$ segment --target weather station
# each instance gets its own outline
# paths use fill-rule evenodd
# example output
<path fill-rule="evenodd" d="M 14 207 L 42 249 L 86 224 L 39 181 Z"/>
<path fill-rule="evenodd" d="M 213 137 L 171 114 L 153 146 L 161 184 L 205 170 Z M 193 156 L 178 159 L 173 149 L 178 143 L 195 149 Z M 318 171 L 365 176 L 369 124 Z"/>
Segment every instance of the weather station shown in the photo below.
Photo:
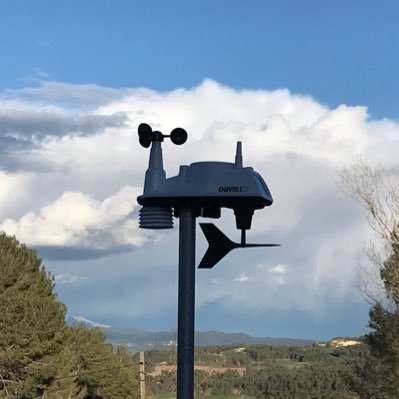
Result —
<path fill-rule="evenodd" d="M 246 242 L 246 231 L 250 229 L 254 212 L 273 204 L 273 199 L 267 185 L 261 176 L 250 167 L 243 167 L 242 147 L 241 142 L 237 143 L 234 163 L 212 161 L 208 162 L 196 162 L 189 165 L 181 165 L 178 176 L 167 178 L 163 166 L 162 143 L 167 137 L 176 145 L 183 145 L 187 139 L 187 132 L 181 128 L 175 128 L 168 136 L 159 131 L 153 131 L 150 125 L 143 123 L 138 126 L 139 142 L 145 148 L 151 147 L 149 164 L 145 177 L 143 194 L 136 199 L 142 207 L 139 213 L 139 227 L 146 229 L 173 229 L 173 218 L 179 218 L 178 322 L 177 339 L 177 399 L 192 399 L 194 391 L 194 326 L 195 304 L 195 264 L 196 218 L 200 217 L 217 219 L 221 217 L 221 208 L 228 208 L 234 211 L 237 229 L 241 231 L 241 238 L 239 242 L 233 242 L 212 223 L 199 223 L 209 246 L 198 267 L 202 269 L 211 269 L 234 248 L 265 247 L 274 247 L 280 244 L 254 244 Z"/>

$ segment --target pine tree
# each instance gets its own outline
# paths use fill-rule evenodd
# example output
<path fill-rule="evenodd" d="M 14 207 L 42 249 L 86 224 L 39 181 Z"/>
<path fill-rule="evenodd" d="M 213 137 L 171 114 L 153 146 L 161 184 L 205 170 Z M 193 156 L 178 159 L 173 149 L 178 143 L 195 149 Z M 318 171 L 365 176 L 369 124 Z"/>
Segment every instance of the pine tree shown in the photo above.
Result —
<path fill-rule="evenodd" d="M 54 285 L 52 279 L 41 266 L 41 261 L 34 252 L 13 238 L 0 233 L 0 350 L 0 371 L 4 390 L 17 397 L 36 397 L 55 373 L 51 358 L 61 349 L 65 327 L 65 306 L 57 300 L 53 291 Z"/>
<path fill-rule="evenodd" d="M 88 329 L 81 326 L 68 326 L 65 322 L 66 306 L 57 300 L 54 290 L 54 282 L 52 276 L 45 271 L 41 260 L 34 251 L 21 244 L 13 237 L 0 233 L 0 397 L 24 399 L 42 398 L 53 399 L 111 399 L 138 398 L 138 368 L 134 365 L 131 357 L 121 348 L 114 351 L 111 344 L 107 344 L 103 332 L 98 329 Z"/>
<path fill-rule="evenodd" d="M 72 326 L 68 328 L 67 338 L 63 350 L 58 357 L 58 374 L 50 390 L 50 398 L 66 398 L 71 397 L 79 399 L 106 398 L 114 399 L 137 398 L 139 394 L 139 388 L 138 369 L 131 356 L 122 348 L 113 349 L 112 345 L 106 342 L 104 333 L 98 328 L 90 329 L 80 326 Z"/>

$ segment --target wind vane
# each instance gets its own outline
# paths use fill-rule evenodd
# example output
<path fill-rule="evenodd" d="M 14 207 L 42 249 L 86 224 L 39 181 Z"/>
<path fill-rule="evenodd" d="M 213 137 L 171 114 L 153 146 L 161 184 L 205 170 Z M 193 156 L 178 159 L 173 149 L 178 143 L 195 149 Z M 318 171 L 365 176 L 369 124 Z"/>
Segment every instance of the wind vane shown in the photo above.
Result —
<path fill-rule="evenodd" d="M 198 267 L 202 269 L 212 268 L 233 249 L 238 248 L 279 246 L 279 244 L 251 244 L 246 242 L 246 231 L 250 229 L 254 211 L 272 205 L 273 201 L 271 194 L 263 178 L 250 167 L 243 167 L 241 142 L 238 141 L 234 163 L 220 162 L 197 162 L 190 165 L 182 165 L 177 176 L 167 178 L 164 170 L 161 144 L 168 136 L 175 145 L 185 144 L 188 132 L 181 128 L 174 128 L 169 136 L 153 130 L 148 124 L 141 123 L 138 130 L 140 144 L 146 148 L 151 147 L 149 165 L 145 176 L 144 193 L 136 199 L 141 206 L 139 218 L 139 227 L 149 229 L 164 229 L 173 228 L 173 217 L 180 218 L 179 227 L 179 267 L 178 324 L 177 399 L 193 399 L 194 361 L 194 311 L 195 289 L 195 221 L 197 217 L 220 218 L 222 208 L 229 208 L 234 210 L 237 229 L 241 230 L 241 240 L 238 244 L 230 240 L 212 223 L 199 223 L 208 242 L 209 246 Z"/>

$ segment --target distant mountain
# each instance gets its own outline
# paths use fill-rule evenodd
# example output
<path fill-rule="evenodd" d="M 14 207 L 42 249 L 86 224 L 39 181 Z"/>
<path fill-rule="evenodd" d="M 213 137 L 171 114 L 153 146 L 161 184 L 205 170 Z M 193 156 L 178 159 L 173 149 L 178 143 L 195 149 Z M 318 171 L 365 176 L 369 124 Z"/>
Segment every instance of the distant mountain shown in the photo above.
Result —
<path fill-rule="evenodd" d="M 143 350 L 147 350 L 156 348 L 161 349 L 167 349 L 176 346 L 176 332 L 152 332 L 131 328 L 108 328 L 104 330 L 109 342 L 116 345 L 124 345 L 128 347 L 130 351 L 134 353 Z M 254 337 L 243 333 L 226 333 L 215 331 L 209 331 L 205 332 L 195 332 L 195 341 L 196 345 L 201 346 L 239 344 L 264 344 L 278 346 L 303 346 L 315 343 L 317 341 L 310 340 L 291 338 Z"/>
<path fill-rule="evenodd" d="M 85 318 L 81 316 L 76 316 L 74 315 L 69 318 L 68 317 L 67 323 L 72 325 L 81 324 L 87 327 L 98 327 L 103 329 L 110 328 L 112 327 L 109 325 L 98 323 Z"/>
<path fill-rule="evenodd" d="M 226 333 L 215 331 L 208 331 L 206 332 L 196 332 L 196 344 L 201 346 L 214 345 L 237 344 L 264 344 L 278 346 L 300 346 L 309 345 L 314 343 L 317 341 L 294 338 L 283 338 L 261 337 L 256 337 L 243 333 Z"/>
<path fill-rule="evenodd" d="M 68 324 L 74 325 L 81 324 L 87 327 L 98 327 L 103 330 L 109 342 L 115 345 L 125 345 L 133 354 L 142 350 L 156 349 L 169 349 L 176 346 L 176 332 L 152 332 L 134 328 L 115 328 L 109 325 L 98 323 L 85 318 L 81 316 L 72 316 L 67 319 Z M 287 338 L 254 337 L 244 333 L 227 333 L 215 331 L 197 332 L 195 334 L 195 344 L 199 346 L 224 345 L 241 344 L 262 344 L 278 346 L 305 346 L 315 343 L 316 341 L 303 339 Z"/>

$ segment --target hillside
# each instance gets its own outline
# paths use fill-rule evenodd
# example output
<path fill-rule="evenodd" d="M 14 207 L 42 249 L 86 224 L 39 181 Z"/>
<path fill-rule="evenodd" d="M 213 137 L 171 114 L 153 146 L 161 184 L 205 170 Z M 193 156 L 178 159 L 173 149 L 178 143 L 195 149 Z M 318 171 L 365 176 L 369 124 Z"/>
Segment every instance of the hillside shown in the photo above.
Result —
<path fill-rule="evenodd" d="M 240 345 L 225 345 L 197 347 L 195 353 L 195 391 L 197 395 L 222 395 L 226 398 L 236 398 L 249 397 L 253 398 L 308 399 L 320 398 L 331 399 L 353 399 L 358 397 L 351 390 L 349 382 L 356 366 L 362 365 L 368 352 L 367 347 L 358 340 L 353 339 L 353 344 L 346 346 L 341 344 L 343 340 L 333 340 L 327 343 L 302 346 Z M 157 397 L 172 397 L 175 391 L 176 373 L 176 351 L 152 350 L 145 353 L 147 377 L 148 393 Z"/>
<path fill-rule="evenodd" d="M 123 345 L 129 348 L 130 352 L 134 353 L 139 351 L 157 348 L 164 349 L 173 348 L 176 344 L 176 332 L 151 332 L 134 328 L 116 328 L 108 327 L 103 329 L 108 341 L 116 345 Z M 195 342 L 197 346 L 223 345 L 244 344 L 263 344 L 279 346 L 302 346 L 314 343 L 316 341 L 292 338 L 283 338 L 255 337 L 242 333 L 227 333 L 215 331 L 208 331 L 204 332 L 195 332 Z"/>

